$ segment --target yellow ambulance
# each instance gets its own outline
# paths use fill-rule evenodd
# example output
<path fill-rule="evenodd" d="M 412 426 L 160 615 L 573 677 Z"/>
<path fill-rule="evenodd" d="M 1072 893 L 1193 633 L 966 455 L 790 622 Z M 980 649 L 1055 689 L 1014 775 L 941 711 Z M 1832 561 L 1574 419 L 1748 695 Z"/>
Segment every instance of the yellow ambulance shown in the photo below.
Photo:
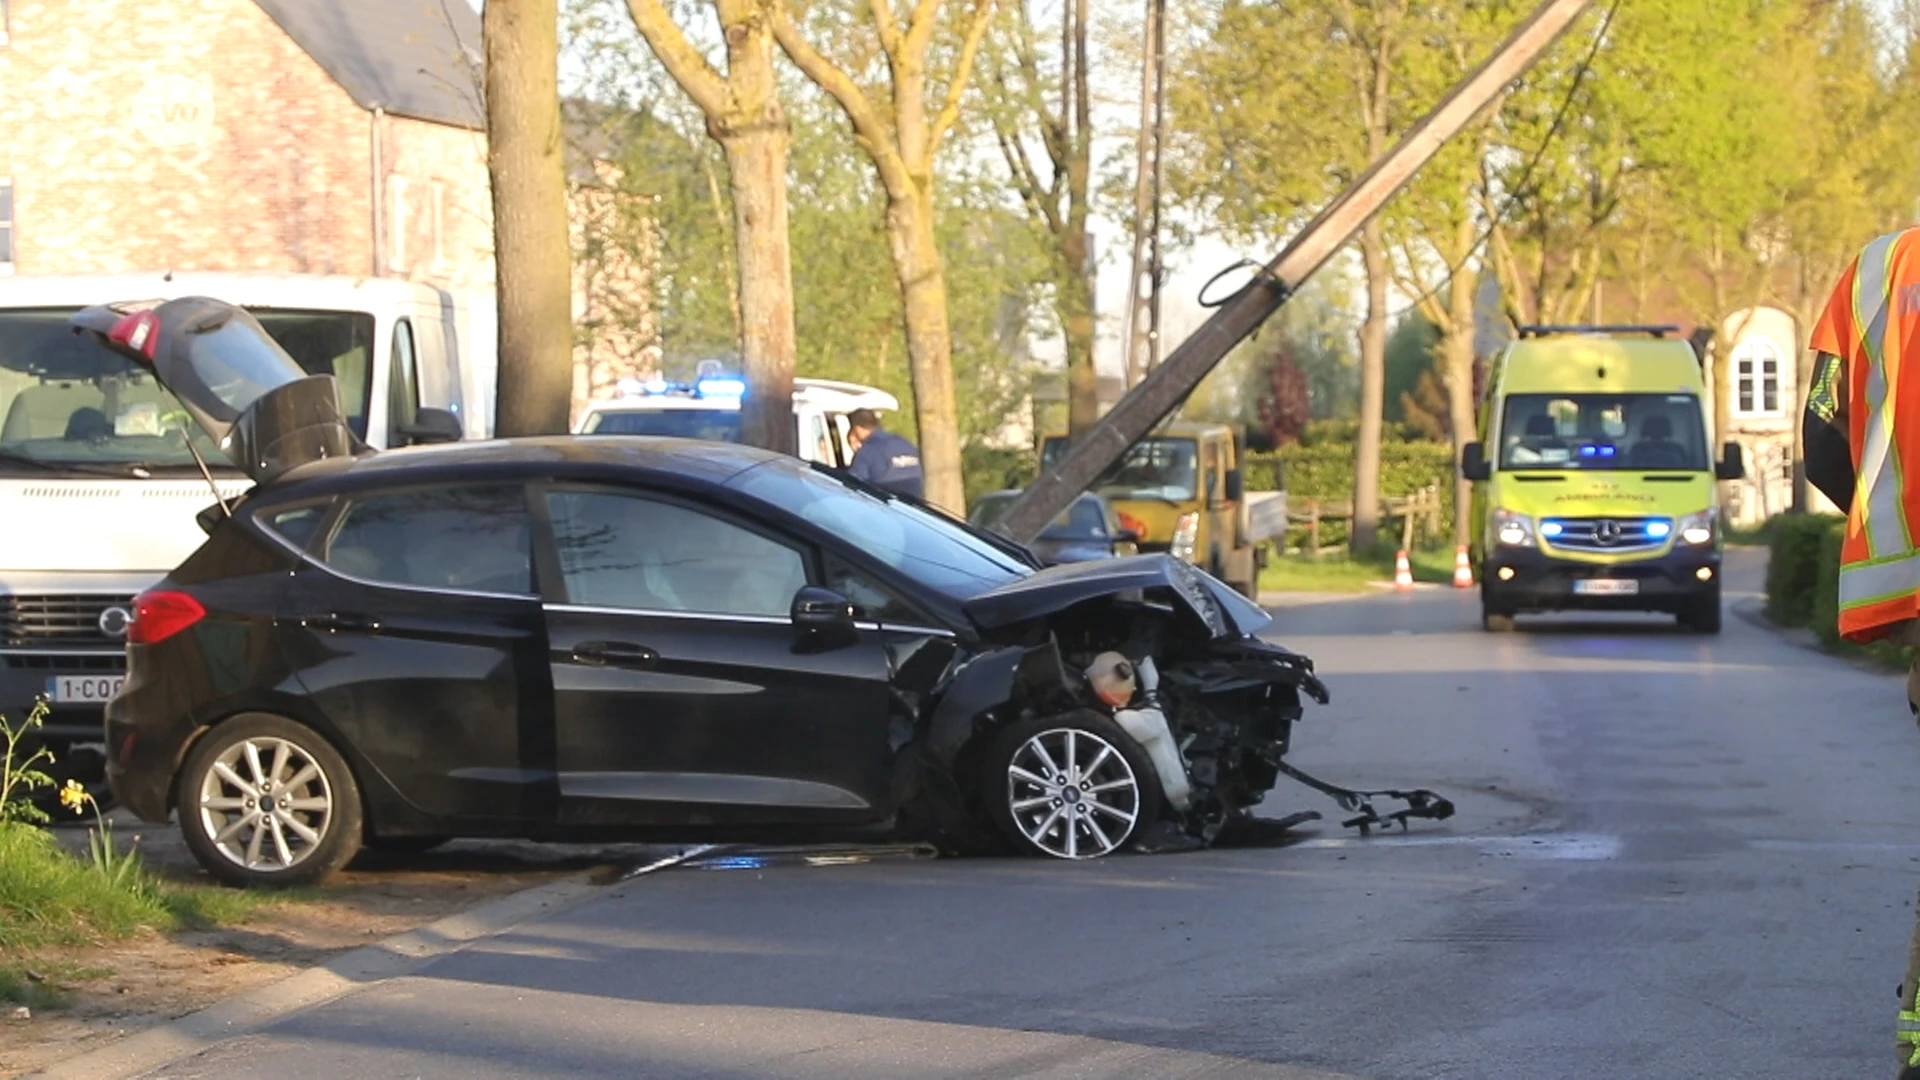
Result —
<path fill-rule="evenodd" d="M 1697 633 L 1720 632 L 1722 528 L 1716 482 L 1744 476 L 1740 447 L 1728 442 L 1718 462 L 1712 459 L 1705 380 L 1699 356 L 1673 327 L 1524 327 L 1491 368 L 1479 418 L 1479 441 L 1466 445 L 1460 468 L 1473 485 L 1474 560 L 1479 568 L 1483 624 L 1488 631 L 1511 631 L 1518 614 L 1586 609 L 1666 612 Z"/>

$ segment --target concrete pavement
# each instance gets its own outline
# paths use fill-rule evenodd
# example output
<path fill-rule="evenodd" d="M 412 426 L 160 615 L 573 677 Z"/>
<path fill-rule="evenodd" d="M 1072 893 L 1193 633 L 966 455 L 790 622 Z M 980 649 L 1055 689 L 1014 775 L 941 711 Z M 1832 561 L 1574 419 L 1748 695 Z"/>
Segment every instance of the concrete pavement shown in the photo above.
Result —
<path fill-rule="evenodd" d="M 1891 1022 L 1920 870 L 1919 734 L 1900 703 L 1900 679 L 1836 662 L 1734 618 L 1719 638 L 1692 637 L 1653 617 L 1525 620 L 1512 636 L 1481 633 L 1472 596 L 1441 589 L 1284 610 L 1273 636 L 1315 658 L 1335 697 L 1297 731 L 1294 764 L 1351 786 L 1429 785 L 1457 801 L 1456 818 L 1365 841 L 1321 821 L 1295 846 L 1059 864 L 1028 860 L 907 862 L 813 868 L 677 870 L 642 879 L 206 1049 L 151 1074 L 166 1077 L 497 1076 L 796 1077 L 1349 1075 L 1389 1078 L 1874 1077 L 1891 1074 Z M 1269 812 L 1334 808 L 1311 791 L 1282 783 Z M 1729 604 L 1759 585 L 1755 553 L 1734 553 Z"/>

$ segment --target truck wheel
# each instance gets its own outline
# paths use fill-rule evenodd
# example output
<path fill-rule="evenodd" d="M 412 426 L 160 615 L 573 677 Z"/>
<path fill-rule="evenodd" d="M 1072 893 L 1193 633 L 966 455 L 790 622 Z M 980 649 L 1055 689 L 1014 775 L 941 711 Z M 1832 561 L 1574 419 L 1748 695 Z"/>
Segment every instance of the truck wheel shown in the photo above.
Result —
<path fill-rule="evenodd" d="M 1509 633 L 1514 631 L 1516 627 L 1515 619 L 1512 613 L 1489 607 L 1483 604 L 1482 621 L 1484 630 L 1490 633 Z"/>
<path fill-rule="evenodd" d="M 180 823 L 188 848 L 209 875 L 236 886 L 306 885 L 319 882 L 346 864 L 362 845 L 362 808 L 357 785 L 345 761 L 326 739 L 305 726 L 277 716 L 254 713 L 218 724 L 194 746 L 179 777 L 177 798 Z"/>
<path fill-rule="evenodd" d="M 995 735 L 985 760 L 983 797 L 995 821 L 1020 850 L 1056 858 L 1078 860 L 1097 858 L 1120 851 L 1131 838 L 1147 834 L 1157 822 L 1163 797 L 1159 778 L 1145 752 L 1117 723 L 1089 709 L 1013 723 Z"/>

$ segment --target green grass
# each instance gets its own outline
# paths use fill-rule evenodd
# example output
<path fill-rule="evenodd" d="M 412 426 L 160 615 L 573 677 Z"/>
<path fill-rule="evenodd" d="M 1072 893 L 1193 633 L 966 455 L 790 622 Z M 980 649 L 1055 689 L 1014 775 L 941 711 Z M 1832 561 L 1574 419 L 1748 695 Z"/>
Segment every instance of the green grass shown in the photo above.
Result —
<path fill-rule="evenodd" d="M 49 1004 L 57 990 L 27 977 L 26 972 L 52 952 L 126 937 L 146 927 L 162 931 L 189 929 L 242 921 L 266 901 L 260 895 L 222 888 L 166 881 L 138 867 L 114 879 L 59 847 L 49 832 L 16 823 L 0 823 L 0 1001 Z"/>
<path fill-rule="evenodd" d="M 1394 575 L 1395 552 L 1389 551 L 1370 557 L 1355 557 L 1346 553 L 1329 553 L 1318 558 L 1306 555 L 1292 554 L 1271 558 L 1261 574 L 1260 587 L 1261 591 L 1296 592 L 1361 593 L 1375 591 L 1380 583 L 1391 583 Z M 1410 568 L 1415 582 L 1451 583 L 1454 566 L 1454 552 L 1450 549 L 1416 550 L 1409 553 Z"/>

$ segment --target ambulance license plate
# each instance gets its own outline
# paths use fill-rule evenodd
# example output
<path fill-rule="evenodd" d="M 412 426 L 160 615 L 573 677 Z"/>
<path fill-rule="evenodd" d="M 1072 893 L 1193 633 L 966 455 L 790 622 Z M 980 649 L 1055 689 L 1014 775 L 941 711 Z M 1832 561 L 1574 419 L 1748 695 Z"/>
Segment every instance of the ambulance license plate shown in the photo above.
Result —
<path fill-rule="evenodd" d="M 1635 579 L 1588 578 L 1575 581 L 1573 587 L 1574 593 L 1585 595 L 1636 595 L 1639 591 L 1639 581 Z"/>

